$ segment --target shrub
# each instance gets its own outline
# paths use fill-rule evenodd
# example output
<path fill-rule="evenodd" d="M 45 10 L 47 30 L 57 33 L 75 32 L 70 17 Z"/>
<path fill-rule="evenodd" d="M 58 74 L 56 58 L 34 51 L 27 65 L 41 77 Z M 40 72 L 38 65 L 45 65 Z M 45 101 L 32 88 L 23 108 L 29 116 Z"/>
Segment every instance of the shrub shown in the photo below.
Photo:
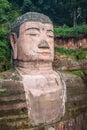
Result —
<path fill-rule="evenodd" d="M 54 28 L 54 34 L 60 36 L 73 36 L 78 37 L 79 34 L 87 34 L 87 25 L 82 25 L 84 26 L 78 26 L 74 28 L 70 28 L 67 26 L 56 28 Z"/>
<path fill-rule="evenodd" d="M 61 53 L 62 54 L 69 55 L 73 56 L 74 55 L 76 51 L 72 49 L 68 49 L 59 47 L 55 47 L 55 53 L 56 51 Z"/>
<path fill-rule="evenodd" d="M 4 41 L 0 41 L 0 62 L 3 63 L 4 68 L 2 69 L 6 70 L 9 69 L 10 65 L 10 45 L 9 47 L 8 42 Z"/>
<path fill-rule="evenodd" d="M 63 55 L 73 56 L 76 60 L 85 59 L 86 57 L 87 51 L 85 50 L 76 50 L 63 48 L 59 47 L 55 47 L 55 52 L 58 52 L 62 54 Z"/>
<path fill-rule="evenodd" d="M 87 52 L 85 51 L 79 50 L 81 51 L 76 51 L 76 59 L 78 60 L 87 58 L 86 57 Z"/>

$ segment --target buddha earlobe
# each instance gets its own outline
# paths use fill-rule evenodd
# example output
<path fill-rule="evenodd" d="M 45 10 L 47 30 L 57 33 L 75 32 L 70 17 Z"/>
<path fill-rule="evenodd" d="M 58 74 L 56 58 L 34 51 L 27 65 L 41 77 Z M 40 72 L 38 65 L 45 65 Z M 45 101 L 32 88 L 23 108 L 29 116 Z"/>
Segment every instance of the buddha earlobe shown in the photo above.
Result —
<path fill-rule="evenodd" d="M 10 36 L 10 41 L 13 52 L 13 59 L 17 59 L 17 35 L 15 33 L 11 33 Z"/>

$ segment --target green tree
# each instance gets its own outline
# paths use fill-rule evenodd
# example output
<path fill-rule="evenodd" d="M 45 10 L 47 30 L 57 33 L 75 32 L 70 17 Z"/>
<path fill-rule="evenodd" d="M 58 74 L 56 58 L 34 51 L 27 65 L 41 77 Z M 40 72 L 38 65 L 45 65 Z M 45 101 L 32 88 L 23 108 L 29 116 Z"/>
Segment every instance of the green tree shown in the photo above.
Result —
<path fill-rule="evenodd" d="M 14 4 L 14 3 L 18 5 L 18 6 L 22 6 L 24 0 L 9 0 L 7 1 Z"/>
<path fill-rule="evenodd" d="M 87 24 L 87 0 L 80 0 L 81 13 L 81 16 L 83 20 L 82 22 L 85 22 L 83 23 Z"/>
<path fill-rule="evenodd" d="M 32 2 L 31 0 L 24 0 L 24 2 L 22 8 L 22 14 L 30 11 L 35 11 L 39 9 L 36 9 L 36 7 Z"/>
<path fill-rule="evenodd" d="M 78 0 L 80 1 L 76 0 L 67 0 L 69 1 L 63 0 L 64 5 L 66 9 L 65 13 L 67 10 L 69 14 L 68 20 L 69 18 L 69 22 L 71 18 L 72 24 L 74 27 L 78 24 L 82 24 L 84 20 L 85 23 L 87 23 L 87 19 L 86 21 L 87 17 L 87 7 L 86 9 L 87 5 L 87 0 Z"/>
<path fill-rule="evenodd" d="M 10 5 L 8 1 L 6 0 L 0 0 L 0 24 L 4 22 L 7 22 L 8 21 L 8 17 L 10 10 Z"/>
<path fill-rule="evenodd" d="M 76 26 L 78 24 L 82 24 L 84 23 L 82 22 L 87 23 L 87 0 L 67 0 L 69 1 L 65 0 L 47 0 L 49 1 L 45 0 L 20 0 L 22 1 L 18 0 L 7 0 L 11 3 L 14 4 L 15 7 L 18 6 L 22 13 L 22 14 L 27 12 L 30 11 L 34 11 L 46 14 L 47 15 L 51 18 L 55 25 L 61 25 L 65 24 L 69 26 Z"/>
<path fill-rule="evenodd" d="M 6 0 L 0 0 L 0 67 L 2 63 L 2 65 L 3 65 L 5 70 L 9 68 L 10 64 L 10 46 L 8 38 L 9 33 L 10 29 L 11 23 L 15 18 L 19 16 L 19 12 L 14 10 L 14 6 L 11 6 L 13 5 Z"/>

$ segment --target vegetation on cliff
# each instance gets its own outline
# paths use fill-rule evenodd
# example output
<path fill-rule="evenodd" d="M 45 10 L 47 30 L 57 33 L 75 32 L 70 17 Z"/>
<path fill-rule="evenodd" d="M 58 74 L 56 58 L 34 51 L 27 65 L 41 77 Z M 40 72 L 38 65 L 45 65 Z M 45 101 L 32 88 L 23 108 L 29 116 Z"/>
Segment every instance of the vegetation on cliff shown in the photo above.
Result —
<path fill-rule="evenodd" d="M 77 26 L 75 28 L 73 27 L 69 27 L 65 25 L 62 27 L 55 27 L 54 30 L 54 34 L 57 36 L 68 37 L 72 36 L 75 37 L 79 38 L 78 37 L 80 34 L 87 35 L 87 25 Z"/>
<path fill-rule="evenodd" d="M 16 4 L 14 7 L 14 4 L 10 3 L 6 0 L 0 0 L 0 70 L 7 70 L 10 66 L 10 55 L 11 49 L 10 51 L 9 36 L 10 28 L 11 24 L 14 20 L 14 19 L 20 15 L 19 10 L 18 11 Z"/>
<path fill-rule="evenodd" d="M 75 58 L 77 60 L 85 59 L 87 54 L 87 50 L 83 49 L 84 50 L 80 49 L 82 50 L 76 50 L 63 48 L 57 46 L 56 48 L 55 46 L 55 53 L 58 52 L 62 55 L 68 55 L 70 58 L 70 56 Z"/>

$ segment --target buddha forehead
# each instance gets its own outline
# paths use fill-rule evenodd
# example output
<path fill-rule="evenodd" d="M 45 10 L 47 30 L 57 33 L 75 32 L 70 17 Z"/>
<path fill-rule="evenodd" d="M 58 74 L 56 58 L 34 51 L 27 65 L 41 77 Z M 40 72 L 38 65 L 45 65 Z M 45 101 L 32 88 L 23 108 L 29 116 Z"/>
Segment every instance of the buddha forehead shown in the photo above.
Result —
<path fill-rule="evenodd" d="M 29 12 L 19 17 L 12 25 L 12 29 L 17 27 L 26 22 L 35 22 L 33 23 L 38 22 L 39 22 L 43 24 L 51 24 L 52 26 L 52 22 L 49 17 L 43 14 L 34 12 Z"/>
<path fill-rule="evenodd" d="M 39 30 L 49 30 L 47 29 L 52 30 L 53 30 L 53 25 L 48 23 L 44 23 L 44 24 L 40 22 L 36 22 L 38 21 L 34 22 L 36 21 L 32 22 L 34 21 L 30 21 L 23 23 L 20 27 L 20 29 L 26 30 L 26 29 L 30 30 L 28 29 L 36 30 L 34 29 Z"/>

